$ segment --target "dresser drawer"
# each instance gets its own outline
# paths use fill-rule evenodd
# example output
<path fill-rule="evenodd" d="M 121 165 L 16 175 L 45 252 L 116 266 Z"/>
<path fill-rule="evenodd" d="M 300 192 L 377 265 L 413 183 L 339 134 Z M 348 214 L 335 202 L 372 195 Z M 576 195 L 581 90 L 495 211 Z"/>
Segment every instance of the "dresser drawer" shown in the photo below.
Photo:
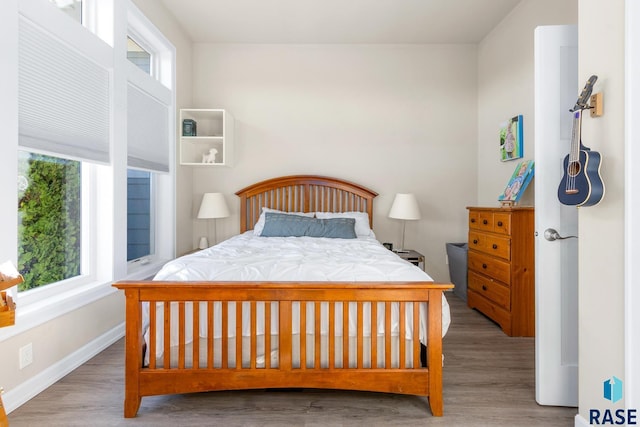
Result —
<path fill-rule="evenodd" d="M 509 212 L 496 212 L 480 210 L 469 210 L 469 228 L 471 229 L 492 232 L 500 234 L 509 235 L 511 234 L 511 216 Z"/>
<path fill-rule="evenodd" d="M 473 272 L 468 272 L 468 289 L 472 290 L 505 309 L 510 311 L 511 307 L 510 298 L 510 289 L 506 286 L 486 277 Z"/>
<path fill-rule="evenodd" d="M 511 235 L 511 213 L 494 213 L 493 218 L 493 224 L 494 222 L 493 231 L 496 233 L 508 235 Z"/>
<path fill-rule="evenodd" d="M 512 332 L 512 327 L 511 323 L 512 319 L 512 313 L 498 306 L 485 298 L 481 295 L 472 290 L 469 290 L 468 295 L 468 306 L 471 308 L 475 308 L 500 325 L 500 326 L 507 335 L 511 336 Z"/>
<path fill-rule="evenodd" d="M 510 251 L 511 242 L 510 238 L 498 236 L 493 234 L 483 233 L 473 231 L 469 231 L 469 247 L 487 254 L 499 257 L 509 261 L 511 258 L 511 249 Z"/>
<path fill-rule="evenodd" d="M 469 213 L 469 229 L 481 229 L 480 224 L 479 212 L 474 210 L 470 210 Z"/>
<path fill-rule="evenodd" d="M 494 213 L 490 211 L 474 210 L 469 211 L 469 228 L 472 229 L 492 232 L 494 229 Z"/>
<path fill-rule="evenodd" d="M 469 269 L 483 274 L 498 280 L 506 284 L 510 284 L 510 264 L 488 255 L 483 254 L 475 251 L 469 251 L 468 256 L 468 265 Z"/>
<path fill-rule="evenodd" d="M 478 211 L 478 229 L 485 231 L 493 231 L 494 226 L 493 217 L 493 213 L 485 211 Z"/>

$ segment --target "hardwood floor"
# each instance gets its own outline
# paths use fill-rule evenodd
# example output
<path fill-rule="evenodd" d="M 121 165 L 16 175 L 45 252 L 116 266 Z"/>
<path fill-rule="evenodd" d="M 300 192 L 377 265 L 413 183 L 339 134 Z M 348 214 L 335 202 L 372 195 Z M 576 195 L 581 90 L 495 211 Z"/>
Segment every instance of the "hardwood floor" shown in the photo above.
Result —
<path fill-rule="evenodd" d="M 420 425 L 463 426 L 573 426 L 576 408 L 538 406 L 535 401 L 534 338 L 509 338 L 492 322 L 477 312 L 467 308 L 465 303 L 453 294 L 447 293 L 452 313 L 452 325 L 444 340 L 444 417 L 431 417 L 425 398 L 390 394 L 317 390 L 216 392 L 143 398 L 137 418 L 127 419 L 122 418 L 124 344 L 122 339 L 9 415 L 10 426 L 358 426 L 416 426 Z"/>

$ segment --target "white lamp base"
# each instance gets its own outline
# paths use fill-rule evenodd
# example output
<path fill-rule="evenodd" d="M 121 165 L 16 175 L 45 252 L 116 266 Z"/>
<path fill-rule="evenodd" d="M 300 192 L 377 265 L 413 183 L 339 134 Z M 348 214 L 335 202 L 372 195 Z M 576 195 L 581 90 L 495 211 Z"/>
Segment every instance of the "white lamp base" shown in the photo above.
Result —
<path fill-rule="evenodd" d="M 199 243 L 199 249 L 205 249 L 209 247 L 208 241 L 207 237 L 201 237 Z"/>

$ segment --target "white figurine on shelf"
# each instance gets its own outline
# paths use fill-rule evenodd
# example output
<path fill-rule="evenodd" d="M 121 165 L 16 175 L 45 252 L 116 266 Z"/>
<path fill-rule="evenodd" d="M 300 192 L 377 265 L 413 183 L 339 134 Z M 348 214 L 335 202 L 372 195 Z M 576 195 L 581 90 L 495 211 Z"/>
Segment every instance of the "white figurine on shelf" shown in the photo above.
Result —
<path fill-rule="evenodd" d="M 216 155 L 218 152 L 218 150 L 214 148 L 211 148 L 208 153 L 204 153 L 202 159 L 202 163 L 216 163 Z"/>

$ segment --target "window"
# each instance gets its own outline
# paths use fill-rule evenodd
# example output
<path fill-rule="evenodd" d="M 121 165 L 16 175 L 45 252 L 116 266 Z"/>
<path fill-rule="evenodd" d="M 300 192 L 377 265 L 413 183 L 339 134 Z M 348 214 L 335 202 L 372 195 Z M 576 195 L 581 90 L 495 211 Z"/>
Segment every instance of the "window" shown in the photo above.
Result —
<path fill-rule="evenodd" d="M 173 161 L 175 126 L 175 49 L 131 1 L 118 2 L 95 0 L 63 0 L 41 7 L 29 0 L 8 3 L 0 20 L 16 23 L 0 27 L 8 42 L 8 54 L 18 59 L 5 64 L 10 84 L 16 79 L 13 89 L 0 98 L 0 105 L 9 126 L 3 127 L 0 157 L 6 162 L 0 172 L 0 195 L 9 209 L 0 210 L 3 227 L 0 251 L 17 266 L 27 280 L 17 294 L 16 327 L 0 329 L 0 342 L 114 293 L 111 283 L 116 280 L 148 278 L 165 262 L 174 256 L 175 232 Z M 137 69 L 126 57 L 126 43 L 112 43 L 116 38 L 123 41 L 129 36 L 150 53 L 149 70 L 165 77 L 162 81 Z M 131 210 L 146 227 L 137 226 L 132 215 L 130 224 L 125 216 L 129 203 L 146 205 L 146 210 Z M 133 142 L 143 136 L 152 141 L 153 157 L 148 158 L 146 148 L 137 151 Z M 139 185 L 137 193 L 144 195 L 136 200 L 127 201 L 128 183 Z M 127 105 L 114 106 L 115 100 L 127 100 Z M 139 91 L 128 97 L 131 84 Z M 134 114 L 141 111 L 154 113 L 138 117 Z M 129 112 L 129 101 L 139 110 Z M 164 152 L 164 159 L 154 157 L 157 152 Z M 64 13 L 72 13 L 75 20 L 65 18 Z M 162 129 L 149 137 L 149 129 Z M 130 240 L 133 244 L 130 254 L 126 247 Z M 129 158 L 135 159 L 136 165 L 128 164 Z M 162 122 L 157 119 L 163 110 Z M 161 159 L 162 170 L 156 166 Z M 138 102 L 142 97 L 150 102 Z"/>
<path fill-rule="evenodd" d="M 175 129 L 173 124 L 175 117 L 173 86 L 174 64 L 175 55 L 172 48 L 163 36 L 148 24 L 146 18 L 133 7 L 128 12 L 126 65 L 127 85 L 127 251 L 128 273 L 133 275 L 143 265 L 157 261 L 167 255 L 167 238 L 155 241 L 156 229 L 166 223 L 166 211 L 162 208 L 171 202 L 166 191 L 167 181 L 171 174 L 172 148 L 171 136 Z M 140 73 L 136 67 L 145 73 Z"/>
<path fill-rule="evenodd" d="M 127 37 L 127 59 L 130 61 L 147 74 L 152 75 L 151 62 L 151 54 L 144 49 L 130 37 Z"/>
<path fill-rule="evenodd" d="M 82 231 L 82 216 L 81 199 L 82 193 L 81 162 L 32 153 L 19 150 L 18 169 L 18 269 L 25 279 L 18 291 L 25 291 L 81 275 Z"/>
<path fill-rule="evenodd" d="M 128 169 L 127 184 L 127 261 L 138 260 L 153 253 L 154 228 L 152 186 L 152 175 L 150 172 Z"/>

